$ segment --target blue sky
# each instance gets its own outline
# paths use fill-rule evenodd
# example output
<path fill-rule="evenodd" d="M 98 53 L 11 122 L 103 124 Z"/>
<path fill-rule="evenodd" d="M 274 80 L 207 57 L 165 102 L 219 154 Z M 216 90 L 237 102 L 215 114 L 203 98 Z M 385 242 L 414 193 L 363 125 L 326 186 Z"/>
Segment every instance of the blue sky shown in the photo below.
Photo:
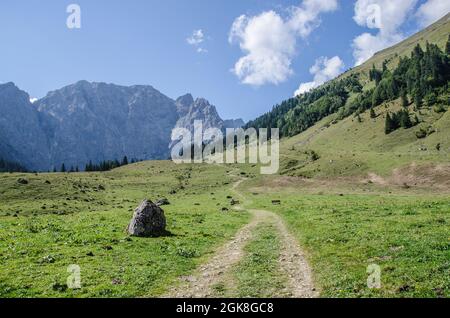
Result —
<path fill-rule="evenodd" d="M 273 105 L 292 96 L 303 82 L 302 91 L 315 86 L 353 65 L 373 50 L 390 45 L 450 11 L 450 0 L 397 0 L 395 7 L 386 9 L 385 0 L 307 0 L 303 1 L 247 0 L 238 1 L 228 0 L 136 0 L 132 1 L 102 0 L 46 0 L 3 0 L 0 4 L 0 39 L 1 43 L 0 82 L 12 81 L 33 97 L 43 97 L 48 91 L 62 87 L 82 79 L 127 85 L 150 84 L 173 99 L 190 91 L 195 97 L 204 97 L 214 104 L 223 118 L 242 118 L 249 120 L 271 109 Z M 81 29 L 70 29 L 66 27 L 67 7 L 72 2 L 81 7 Z M 366 8 L 372 4 L 380 4 L 382 25 L 366 23 Z M 243 63 L 236 67 L 241 58 Z"/>

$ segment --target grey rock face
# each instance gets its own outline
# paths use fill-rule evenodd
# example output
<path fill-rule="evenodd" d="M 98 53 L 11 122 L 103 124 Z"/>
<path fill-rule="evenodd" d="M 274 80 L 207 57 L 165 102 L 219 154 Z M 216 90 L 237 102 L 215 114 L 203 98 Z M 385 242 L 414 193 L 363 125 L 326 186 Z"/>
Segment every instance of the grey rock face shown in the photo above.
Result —
<path fill-rule="evenodd" d="M 154 237 L 161 236 L 165 234 L 166 221 L 164 213 L 162 209 L 149 200 L 145 199 L 135 210 L 132 218 L 128 226 L 127 230 L 130 235 L 142 237 Z"/>
<path fill-rule="evenodd" d="M 238 128 L 244 125 L 243 119 L 231 120 L 222 120 L 217 112 L 216 107 L 203 98 L 198 98 L 194 101 L 191 95 L 188 94 L 178 98 L 176 102 L 178 111 L 180 117 L 177 122 L 175 127 L 180 128 L 186 128 L 193 131 L 194 127 L 194 120 L 201 120 L 203 123 L 203 129 L 213 128 L 217 128 L 223 131 L 227 128 Z"/>
<path fill-rule="evenodd" d="M 39 113 L 34 105 L 29 101 L 29 96 L 26 92 L 22 91 L 12 83 L 0 85 L 0 155 L 3 159 L 17 162 L 31 170 L 37 170 L 46 169 L 49 158 L 48 142 L 45 134 L 41 126 Z"/>
<path fill-rule="evenodd" d="M 223 130 L 229 127 L 238 127 L 243 124 L 242 120 L 223 121 L 218 114 L 216 108 L 203 98 L 194 99 L 189 93 L 174 101 L 150 86 L 132 86 L 128 87 L 111 84 L 81 81 L 50 93 L 33 104 L 29 100 L 29 95 L 19 89 L 12 83 L 0 85 L 0 158 L 18 163 L 30 170 L 46 170 L 59 169 L 63 162 L 67 168 L 72 166 L 82 168 L 90 161 L 98 163 L 104 160 L 120 160 L 124 157 L 146 160 L 153 159 L 168 159 L 170 152 L 172 128 L 179 127 L 193 130 L 195 120 L 203 120 L 204 129 L 215 127 Z"/>
<path fill-rule="evenodd" d="M 167 145 L 172 130 L 178 118 L 176 107 L 173 101 L 150 86 L 135 86 L 127 87 L 101 83 L 90 83 L 82 81 L 50 93 L 36 103 L 40 112 L 48 115 L 51 119 L 46 129 L 51 141 L 50 146 L 51 159 L 52 165 L 57 166 L 64 162 L 68 166 L 73 165 L 82 167 L 90 160 L 97 162 L 104 160 L 119 159 L 126 155 L 130 158 L 145 159 L 166 159 L 168 155 Z"/>
<path fill-rule="evenodd" d="M 189 111 L 191 107 L 194 103 L 194 100 L 191 94 L 187 94 L 177 98 L 176 102 L 177 111 L 179 116 L 182 117 L 186 115 Z"/>

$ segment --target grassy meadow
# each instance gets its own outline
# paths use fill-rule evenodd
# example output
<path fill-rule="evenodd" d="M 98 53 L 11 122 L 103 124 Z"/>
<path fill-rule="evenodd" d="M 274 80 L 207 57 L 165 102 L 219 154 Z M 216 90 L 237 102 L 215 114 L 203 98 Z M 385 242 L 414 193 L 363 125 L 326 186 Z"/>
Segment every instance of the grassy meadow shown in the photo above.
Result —
<path fill-rule="evenodd" d="M 246 212 L 233 212 L 226 197 L 230 195 L 229 184 L 233 179 L 227 175 L 227 167 L 195 165 L 189 166 L 179 166 L 169 162 L 146 162 L 124 167 L 107 173 L 42 174 L 0 174 L 0 193 L 1 197 L 0 212 L 0 297 L 140 297 L 161 295 L 176 278 L 189 272 L 203 261 L 222 243 L 229 239 L 250 218 Z M 128 237 L 125 230 L 135 208 L 145 197 L 154 200 L 167 197 L 172 204 L 163 207 L 167 218 L 169 236 L 155 239 Z M 67 266 L 74 263 L 81 267 L 82 289 L 76 290 L 66 288 Z M 17 182 L 18 178 L 26 178 L 29 183 L 25 185 Z M 223 207 L 230 208 L 230 212 L 222 212 Z"/>
<path fill-rule="evenodd" d="M 253 207 L 273 210 L 281 215 L 308 254 L 315 278 L 323 297 L 450 297 L 450 197 L 446 195 L 437 196 L 427 195 L 374 193 L 370 194 L 349 194 L 299 193 L 293 190 L 276 191 L 272 186 L 272 190 L 254 189 L 258 195 L 258 200 L 253 200 Z M 381 267 L 381 289 L 367 289 L 367 265 L 375 264 Z M 281 199 L 282 205 L 272 205 L 271 200 Z"/>
<path fill-rule="evenodd" d="M 375 184 L 355 185 L 351 183 L 329 185 L 324 181 L 278 176 L 258 177 L 254 166 L 180 165 L 162 161 L 150 161 L 127 166 L 105 173 L 36 174 L 1 174 L 0 199 L 0 297 L 160 297 L 182 276 L 188 275 L 209 258 L 219 246 L 231 238 L 251 217 L 246 211 L 234 211 L 227 197 L 233 196 L 232 186 L 241 174 L 248 179 L 237 189 L 246 196 L 245 208 L 260 208 L 276 212 L 282 217 L 307 253 L 317 285 L 323 297 L 450 297 L 450 291 L 450 198 L 447 193 L 435 194 L 392 186 L 388 190 Z M 245 248 L 246 255 L 232 270 L 235 295 L 220 284 L 214 287 L 218 296 L 269 297 L 284 295 L 285 278 L 275 267 L 279 255 L 277 233 L 270 224 L 257 227 L 252 240 Z M 163 206 L 171 235 L 159 238 L 139 238 L 126 236 L 125 230 L 134 209 L 143 198 L 158 199 L 166 196 L 172 204 Z M 82 289 L 66 288 L 67 267 L 70 263 L 81 266 Z M 374 263 L 381 267 L 381 289 L 368 289 L 366 267 Z M 18 178 L 26 178 L 28 184 L 18 184 Z M 271 200 L 280 199 L 282 205 L 272 205 Z"/>

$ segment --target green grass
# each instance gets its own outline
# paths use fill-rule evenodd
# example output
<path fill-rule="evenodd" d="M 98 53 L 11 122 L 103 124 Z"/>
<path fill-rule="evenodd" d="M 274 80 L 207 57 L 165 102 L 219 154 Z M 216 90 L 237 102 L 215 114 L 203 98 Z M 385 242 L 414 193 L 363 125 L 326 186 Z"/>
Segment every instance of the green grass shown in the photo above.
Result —
<path fill-rule="evenodd" d="M 234 276 L 236 277 L 238 289 L 237 292 L 238 297 L 248 298 L 249 297 L 259 297 L 263 298 L 272 297 L 283 297 L 286 293 L 285 289 L 287 282 L 286 277 L 280 272 L 278 260 L 279 260 L 280 243 L 277 230 L 271 224 L 262 224 L 256 229 L 254 238 L 245 248 L 246 256 L 236 267 L 233 271 Z"/>
<path fill-rule="evenodd" d="M 356 176 L 363 176 L 371 172 L 384 176 L 390 175 L 394 169 L 404 167 L 413 163 L 418 165 L 439 164 L 448 164 L 450 160 L 450 111 L 438 114 L 431 109 L 423 108 L 418 115 L 422 123 L 418 126 L 407 129 L 400 129 L 388 135 L 384 134 L 385 116 L 387 111 L 395 111 L 400 109 L 399 100 L 374 108 L 378 116 L 375 120 L 369 117 L 369 110 L 361 115 L 362 120 L 361 124 L 352 116 L 333 124 L 334 115 L 327 117 L 303 133 L 288 139 L 282 140 L 280 147 L 281 158 L 280 163 L 281 173 L 286 175 L 325 178 L 330 178 Z M 423 139 L 417 139 L 415 133 L 419 128 L 433 126 L 436 132 Z M 314 151 L 320 156 L 318 160 L 313 161 L 309 155 L 309 151 Z M 438 143 L 441 147 L 440 152 L 435 148 Z M 412 105 L 409 109 L 412 113 Z"/>
<path fill-rule="evenodd" d="M 285 220 L 302 245 L 307 251 L 316 281 L 324 297 L 450 297 L 450 235 L 448 230 L 450 222 L 450 198 L 446 196 L 425 196 L 421 197 L 398 195 L 302 195 L 282 191 L 258 196 L 259 200 L 254 202 L 255 207 L 269 209 L 278 212 Z M 381 268 L 381 289 L 368 289 L 366 267 L 371 264 L 378 264 Z M 273 207 L 270 203 L 271 199 L 281 199 L 282 205 Z"/>
<path fill-rule="evenodd" d="M 249 179 L 242 186 L 255 208 L 262 208 L 279 213 L 307 252 L 318 288 L 327 297 L 450 297 L 450 238 L 448 230 L 450 219 L 450 198 L 446 195 L 437 195 L 392 187 L 384 189 L 372 184 L 320 185 L 320 180 L 309 180 L 312 190 L 294 184 L 290 186 L 275 184 L 279 176 L 255 177 L 256 166 L 176 165 L 169 162 L 145 162 L 104 173 L 43 174 L 2 174 L 0 186 L 0 297 L 131 297 L 160 296 L 176 283 L 178 277 L 188 275 L 215 252 L 218 246 L 229 240 L 241 226 L 250 220 L 246 212 L 233 212 L 227 197 L 234 194 L 230 187 L 237 179 L 239 166 Z M 234 278 L 233 295 L 244 297 L 268 297 L 285 295 L 285 279 L 278 270 L 279 240 L 272 226 L 264 225 L 256 229 L 254 239 L 245 247 L 246 257 L 231 271 Z M 124 233 L 134 208 L 145 198 L 155 199 L 166 196 L 172 204 L 164 207 L 171 236 L 156 238 L 130 238 Z M 71 263 L 81 266 L 81 290 L 72 290 L 64 287 L 68 275 L 67 268 Z M 381 266 L 381 290 L 373 290 L 366 287 L 367 267 L 370 263 Z M 214 286 L 217 295 L 229 295 L 228 285 Z M 30 182 L 25 185 L 17 183 L 18 178 L 25 178 Z M 280 199 L 282 204 L 278 206 L 270 204 L 272 199 Z M 228 207 L 230 212 L 222 213 L 222 207 Z"/>
<path fill-rule="evenodd" d="M 249 218 L 248 214 L 241 212 L 221 213 L 221 207 L 228 207 L 229 184 L 233 179 L 227 176 L 227 167 L 207 166 L 177 166 L 168 162 L 145 162 L 104 173 L 50 174 L 29 175 L 2 174 L 0 189 L 2 200 L 0 207 L 0 297 L 135 297 L 160 295 L 180 276 L 189 273 L 214 252 L 215 248 L 231 237 Z M 172 204 L 163 207 L 167 218 L 168 229 L 173 235 L 160 238 L 129 238 L 124 231 L 133 211 L 143 198 L 155 199 L 166 196 Z M 67 267 L 70 263 L 81 266 L 81 290 L 62 289 L 68 276 Z M 29 184 L 21 185 L 16 182 L 20 176 L 29 179 Z"/>

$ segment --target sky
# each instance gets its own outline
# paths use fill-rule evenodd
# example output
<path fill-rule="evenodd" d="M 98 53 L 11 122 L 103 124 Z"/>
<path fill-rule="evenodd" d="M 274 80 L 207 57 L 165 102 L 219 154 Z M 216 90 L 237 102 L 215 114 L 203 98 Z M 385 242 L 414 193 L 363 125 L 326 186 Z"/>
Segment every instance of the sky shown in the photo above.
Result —
<path fill-rule="evenodd" d="M 276 104 L 297 94 L 301 94 L 333 78 L 347 69 L 365 61 L 377 51 L 394 44 L 432 23 L 450 11 L 450 0 L 239 0 L 137 0 L 129 1 L 107 0 L 2 0 L 0 4 L 0 82 L 13 82 L 33 98 L 41 98 L 51 91 L 81 80 L 129 85 L 151 85 L 172 99 L 190 92 L 195 97 L 204 97 L 216 106 L 223 119 L 240 118 L 250 120 L 268 111 Z"/>

